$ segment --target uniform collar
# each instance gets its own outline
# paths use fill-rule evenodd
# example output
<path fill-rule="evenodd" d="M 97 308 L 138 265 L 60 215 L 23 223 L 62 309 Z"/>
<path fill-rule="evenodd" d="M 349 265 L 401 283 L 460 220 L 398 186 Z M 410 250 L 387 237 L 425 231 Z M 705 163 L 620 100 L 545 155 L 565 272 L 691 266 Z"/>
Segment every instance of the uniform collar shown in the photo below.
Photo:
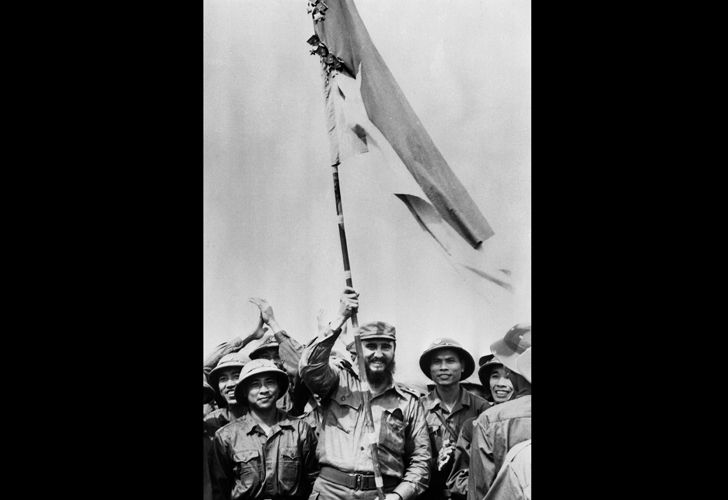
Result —
<path fill-rule="evenodd" d="M 239 418 L 242 428 L 243 433 L 250 435 L 254 431 L 255 431 L 261 434 L 265 434 L 262 429 L 249 412 Z M 278 427 L 283 428 L 283 427 L 292 428 L 293 424 L 287 413 L 277 409 L 276 412 L 276 417 L 277 423 L 270 428 L 275 432 Z"/>
<path fill-rule="evenodd" d="M 391 383 L 387 387 L 386 389 L 374 397 L 379 397 L 384 395 L 393 390 L 403 399 L 407 400 L 408 398 L 407 393 L 392 379 Z"/>
<path fill-rule="evenodd" d="M 452 409 L 452 413 L 458 410 L 462 407 L 471 407 L 471 394 L 460 385 L 459 384 L 460 393 L 459 397 Z M 426 395 L 426 406 L 429 411 L 435 411 L 439 407 L 444 408 L 435 388 Z"/>

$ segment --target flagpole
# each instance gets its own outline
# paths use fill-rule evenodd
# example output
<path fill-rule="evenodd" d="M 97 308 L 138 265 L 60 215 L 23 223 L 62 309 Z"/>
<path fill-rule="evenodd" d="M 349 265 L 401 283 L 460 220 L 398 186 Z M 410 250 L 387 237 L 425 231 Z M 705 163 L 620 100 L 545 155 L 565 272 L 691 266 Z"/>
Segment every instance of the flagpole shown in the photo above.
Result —
<path fill-rule="evenodd" d="M 370 403 L 371 395 L 366 374 L 366 366 L 359 332 L 357 314 L 353 313 L 350 318 L 354 331 L 354 340 L 358 363 L 360 384 L 362 389 L 365 418 L 366 434 L 371 437 L 369 445 L 371 458 L 373 465 L 376 489 L 380 500 L 384 500 L 383 483 L 379 461 L 377 447 L 378 439 L 372 438 L 375 431 Z M 335 199 L 345 278 L 347 287 L 353 287 L 343 213 L 338 171 L 339 161 L 332 165 Z"/>

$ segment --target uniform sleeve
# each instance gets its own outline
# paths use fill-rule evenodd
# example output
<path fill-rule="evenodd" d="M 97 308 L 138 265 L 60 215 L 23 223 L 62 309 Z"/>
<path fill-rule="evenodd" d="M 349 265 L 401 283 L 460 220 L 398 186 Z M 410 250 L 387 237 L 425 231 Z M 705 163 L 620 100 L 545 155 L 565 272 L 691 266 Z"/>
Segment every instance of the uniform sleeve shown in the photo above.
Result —
<path fill-rule="evenodd" d="M 290 377 L 295 377 L 298 373 L 298 367 L 301 356 L 304 349 L 304 346 L 295 339 L 290 336 L 285 330 L 281 330 L 274 333 L 275 338 L 279 344 L 278 350 L 280 359 L 283 364 L 286 371 Z"/>
<path fill-rule="evenodd" d="M 474 419 L 468 419 L 463 425 L 456 444 L 451 472 L 447 480 L 446 485 L 454 499 L 465 499 L 467 495 L 467 488 L 470 458 L 470 449 Z"/>
<path fill-rule="evenodd" d="M 224 342 L 218 345 L 213 351 L 205 360 L 203 363 L 203 370 L 206 376 L 213 370 L 222 357 L 230 353 L 239 351 L 243 346 L 243 341 L 240 337 L 236 337 L 228 342 Z"/>
<path fill-rule="evenodd" d="M 478 418 L 473 429 L 473 436 L 471 445 L 470 460 L 470 472 L 468 480 L 468 500 L 481 499 L 484 497 L 491 485 L 496 474 L 495 465 L 493 455 L 493 445 L 491 437 L 488 431 L 489 421 L 487 419 Z"/>
<path fill-rule="evenodd" d="M 340 368 L 330 362 L 330 357 L 332 348 L 341 331 L 333 331 L 329 328 L 322 334 L 318 336 L 307 346 L 303 350 L 299 364 L 299 371 L 301 378 L 308 388 L 315 394 L 325 397 L 338 384 Z"/>
<path fill-rule="evenodd" d="M 404 476 L 401 483 L 395 487 L 394 492 L 400 495 L 403 500 L 413 499 L 422 494 L 428 487 L 431 473 L 430 469 L 432 457 L 432 451 L 423 404 L 418 400 L 413 398 L 411 404 L 414 405 L 409 424 L 405 433 L 405 449 L 406 467 Z"/>
<path fill-rule="evenodd" d="M 212 490 L 213 500 L 230 500 L 232 490 L 234 483 L 234 477 L 233 462 L 230 457 L 227 446 L 217 433 L 213 440 L 211 452 L 209 457 L 210 469 L 210 475 Z"/>

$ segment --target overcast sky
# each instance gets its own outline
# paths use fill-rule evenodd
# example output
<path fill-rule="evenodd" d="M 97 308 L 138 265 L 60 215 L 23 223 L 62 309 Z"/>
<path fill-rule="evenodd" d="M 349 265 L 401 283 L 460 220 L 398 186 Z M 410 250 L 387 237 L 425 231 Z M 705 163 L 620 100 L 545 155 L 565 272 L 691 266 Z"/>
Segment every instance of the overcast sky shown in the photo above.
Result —
<path fill-rule="evenodd" d="M 361 292 L 359 321 L 385 320 L 397 327 L 397 379 L 425 384 L 416 361 L 426 345 L 437 337 L 455 337 L 477 358 L 513 324 L 531 320 L 530 279 L 531 172 L 530 1 L 517 0 L 356 0 L 357 8 L 377 48 L 432 139 L 496 232 L 484 245 L 483 258 L 513 270 L 517 291 L 513 294 L 478 285 L 455 270 L 432 239 L 420 229 L 403 203 L 393 196 L 393 176 L 412 182 L 405 170 L 381 166 L 387 157 L 374 151 L 340 167 L 342 194 L 354 285 Z M 306 40 L 314 33 L 305 0 L 204 0 L 204 313 L 203 356 L 224 339 L 247 335 L 257 323 L 257 309 L 246 300 L 255 295 L 269 300 L 282 326 L 303 343 L 316 333 L 316 313 L 323 307 L 328 321 L 335 314 L 344 280 L 336 219 L 318 57 L 310 55 Z"/>

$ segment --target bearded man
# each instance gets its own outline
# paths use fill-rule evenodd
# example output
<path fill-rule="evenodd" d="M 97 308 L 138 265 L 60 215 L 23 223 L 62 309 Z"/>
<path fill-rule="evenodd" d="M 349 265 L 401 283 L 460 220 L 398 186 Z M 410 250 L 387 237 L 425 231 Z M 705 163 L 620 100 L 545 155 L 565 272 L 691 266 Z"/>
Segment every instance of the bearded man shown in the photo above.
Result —
<path fill-rule="evenodd" d="M 347 320 L 358 309 L 358 293 L 348 286 L 342 295 L 338 317 L 304 349 L 299 366 L 302 381 L 321 398 L 322 425 L 318 434 L 317 457 L 321 467 L 312 492 L 320 500 L 338 500 L 344 498 L 355 498 L 359 500 L 374 500 L 377 494 L 365 422 L 364 399 L 368 384 L 371 394 L 371 406 L 380 466 L 386 500 L 410 500 L 423 493 L 429 484 L 430 473 L 431 447 L 423 406 L 418 399 L 419 393 L 393 380 L 395 366 L 396 332 L 393 326 L 381 321 L 364 324 L 358 329 L 367 373 L 361 374 L 330 357 L 333 346 Z"/>

